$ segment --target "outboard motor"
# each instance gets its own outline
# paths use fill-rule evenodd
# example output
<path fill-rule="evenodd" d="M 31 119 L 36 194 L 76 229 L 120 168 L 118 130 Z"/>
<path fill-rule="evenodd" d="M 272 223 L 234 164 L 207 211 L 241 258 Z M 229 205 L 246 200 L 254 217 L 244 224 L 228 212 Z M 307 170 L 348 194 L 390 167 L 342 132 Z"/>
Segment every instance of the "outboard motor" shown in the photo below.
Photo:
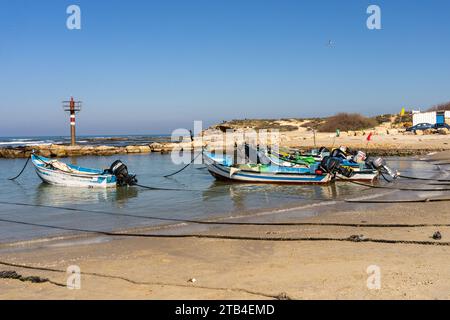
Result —
<path fill-rule="evenodd" d="M 362 151 L 357 151 L 357 153 L 353 156 L 352 160 L 357 163 L 364 162 L 366 161 L 367 157 L 366 153 L 365 153 Z"/>
<path fill-rule="evenodd" d="M 354 174 L 353 170 L 349 168 L 341 166 L 341 162 L 339 159 L 328 156 L 327 156 L 325 157 L 324 157 L 320 164 L 320 168 L 324 170 L 326 172 L 331 174 L 335 174 L 338 173 L 345 177 L 349 178 L 350 177 Z"/>
<path fill-rule="evenodd" d="M 341 148 L 344 148 L 342 147 L 340 148 L 339 148 L 332 150 L 330 154 L 330 157 L 345 159 L 346 161 L 347 157 L 347 154 Z"/>
<path fill-rule="evenodd" d="M 399 175 L 400 174 L 396 171 L 394 171 L 391 169 L 386 165 L 386 161 L 382 158 L 380 157 L 378 157 L 370 161 L 370 165 L 371 164 L 373 168 L 381 172 L 384 172 L 388 174 L 394 179 L 396 179 Z"/>
<path fill-rule="evenodd" d="M 327 148 L 323 146 L 321 147 L 320 147 L 318 151 L 319 153 L 320 154 L 325 152 L 329 152 L 331 151 Z"/>
<path fill-rule="evenodd" d="M 120 186 L 134 185 L 138 182 L 135 175 L 131 175 L 128 173 L 128 169 L 126 165 L 119 160 L 115 160 L 112 164 L 109 170 L 108 170 L 110 173 L 115 175 L 117 180 L 117 185 Z"/>

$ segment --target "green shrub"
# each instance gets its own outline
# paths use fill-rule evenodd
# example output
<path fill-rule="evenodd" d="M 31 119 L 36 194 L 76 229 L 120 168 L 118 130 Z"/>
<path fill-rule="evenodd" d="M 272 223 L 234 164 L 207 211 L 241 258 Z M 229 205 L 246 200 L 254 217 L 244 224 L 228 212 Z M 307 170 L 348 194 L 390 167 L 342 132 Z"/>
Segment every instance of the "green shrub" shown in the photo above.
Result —
<path fill-rule="evenodd" d="M 391 114 L 382 114 L 384 115 L 379 115 L 375 117 L 375 121 L 376 120 L 378 124 L 386 123 L 387 122 L 391 122 L 391 118 L 394 116 Z"/>
<path fill-rule="evenodd" d="M 375 119 L 366 117 L 359 114 L 340 113 L 326 119 L 325 122 L 318 127 L 318 131 L 323 132 L 333 132 L 338 129 L 342 131 L 348 131 L 361 130 L 374 127 L 378 124 Z"/>
<path fill-rule="evenodd" d="M 397 115 L 393 123 L 396 124 L 404 123 L 408 123 L 411 122 L 412 124 L 413 119 L 412 112 L 406 112 L 403 116 Z"/>

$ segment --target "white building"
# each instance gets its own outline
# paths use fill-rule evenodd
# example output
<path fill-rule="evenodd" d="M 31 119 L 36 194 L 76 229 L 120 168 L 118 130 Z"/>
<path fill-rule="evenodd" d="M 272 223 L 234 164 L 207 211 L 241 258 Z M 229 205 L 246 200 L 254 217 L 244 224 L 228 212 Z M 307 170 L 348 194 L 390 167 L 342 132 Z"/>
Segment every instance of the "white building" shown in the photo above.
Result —
<path fill-rule="evenodd" d="M 441 123 L 449 123 L 450 125 L 450 111 L 438 111 L 428 112 L 412 111 L 413 121 L 413 125 L 416 125 L 422 123 L 428 123 L 432 124 Z"/>

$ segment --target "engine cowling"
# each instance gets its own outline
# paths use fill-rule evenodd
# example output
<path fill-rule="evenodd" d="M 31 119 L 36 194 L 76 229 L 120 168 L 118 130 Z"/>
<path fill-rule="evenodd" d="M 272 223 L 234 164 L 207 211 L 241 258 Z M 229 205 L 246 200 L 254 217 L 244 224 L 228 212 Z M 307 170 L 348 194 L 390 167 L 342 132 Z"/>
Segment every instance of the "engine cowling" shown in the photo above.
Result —
<path fill-rule="evenodd" d="M 110 167 L 109 171 L 115 176 L 116 176 L 117 181 L 117 185 L 122 186 L 131 185 L 129 186 L 134 185 L 138 182 L 135 175 L 133 175 L 129 174 L 127 166 L 120 160 L 115 160 Z"/>
<path fill-rule="evenodd" d="M 388 174 L 394 179 L 398 177 L 398 172 L 393 170 L 389 167 L 387 166 L 386 162 L 383 158 L 379 157 L 377 157 L 377 158 L 369 160 L 369 164 L 375 169 L 381 172 L 383 172 Z"/>
<path fill-rule="evenodd" d="M 346 177 L 350 177 L 355 173 L 352 169 L 342 166 L 341 161 L 339 158 L 329 156 L 325 156 L 321 162 L 320 167 L 323 171 L 332 174 L 336 174 L 338 173 Z"/>

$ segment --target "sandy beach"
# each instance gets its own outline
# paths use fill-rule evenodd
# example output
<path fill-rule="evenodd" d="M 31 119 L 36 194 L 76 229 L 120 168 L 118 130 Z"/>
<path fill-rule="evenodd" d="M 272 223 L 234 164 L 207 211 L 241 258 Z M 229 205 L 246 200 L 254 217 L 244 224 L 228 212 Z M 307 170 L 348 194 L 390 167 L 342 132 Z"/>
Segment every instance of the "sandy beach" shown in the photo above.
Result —
<path fill-rule="evenodd" d="M 49 279 L 55 283 L 33 283 L 10 279 L 0 279 L 0 299 L 274 299 L 279 298 L 304 299 L 450 299 L 450 270 L 446 267 L 450 254 L 450 245 L 433 245 L 448 242 L 450 238 L 450 226 L 394 227 L 359 227 L 323 225 L 283 226 L 198 226 L 188 225 L 162 231 L 173 234 L 192 233 L 204 235 L 222 235 L 268 237 L 320 237 L 342 239 L 357 235 L 372 239 L 423 241 L 432 245 L 421 244 L 336 241 L 295 241 L 291 242 L 186 238 L 165 239 L 161 238 L 85 237 L 73 239 L 26 242 L 0 246 L 0 261 L 16 265 L 0 265 L 0 271 L 13 270 L 24 276 L 37 276 Z M 261 217 L 231 220 L 236 221 L 302 222 L 352 224 L 447 224 L 450 218 L 447 202 L 384 204 L 330 203 L 310 209 L 316 214 L 308 218 L 298 218 L 304 209 L 295 209 Z M 65 286 L 67 278 L 66 269 L 71 264 L 81 268 L 81 290 L 70 290 Z M 367 267 L 377 265 L 381 273 L 380 289 L 369 289 Z M 440 161 L 450 159 L 449 152 L 434 155 L 432 159 Z M 437 230 L 443 235 L 441 241 L 430 238 Z M 52 269 L 52 271 L 22 268 L 17 265 Z"/>

